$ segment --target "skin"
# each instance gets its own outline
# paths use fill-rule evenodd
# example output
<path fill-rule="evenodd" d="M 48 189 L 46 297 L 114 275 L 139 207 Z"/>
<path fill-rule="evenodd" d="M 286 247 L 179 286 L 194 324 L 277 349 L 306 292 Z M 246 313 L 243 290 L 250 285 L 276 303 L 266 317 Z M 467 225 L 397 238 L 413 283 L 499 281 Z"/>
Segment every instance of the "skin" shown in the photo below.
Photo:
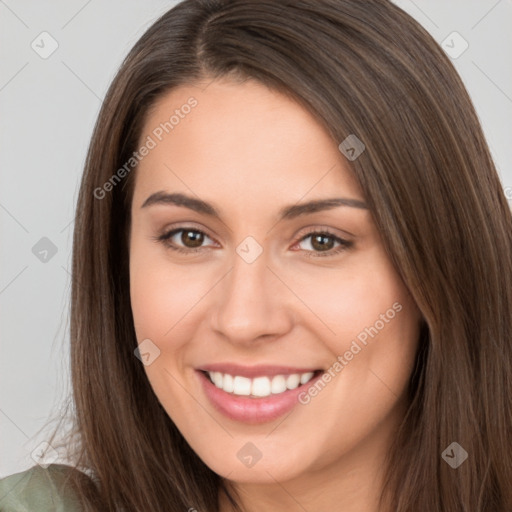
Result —
<path fill-rule="evenodd" d="M 375 511 L 382 484 L 383 459 L 406 409 L 405 390 L 413 368 L 421 315 L 387 255 L 369 210 L 343 206 L 277 222 L 277 213 L 282 207 L 315 199 L 341 197 L 365 200 L 337 143 L 306 110 L 291 99 L 252 80 L 236 83 L 225 79 L 178 87 L 162 97 L 148 114 L 140 137 L 141 145 L 154 129 L 192 96 L 199 102 L 143 159 L 136 171 L 131 216 L 130 247 L 130 279 L 131 303 L 138 342 L 149 338 L 161 352 L 144 370 L 157 397 L 199 458 L 238 492 L 246 511 L 318 510 Z M 359 333 L 376 322 L 396 301 L 403 307 L 307 405 L 298 404 L 287 416 L 257 426 L 236 422 L 216 411 L 204 394 L 194 368 L 212 362 L 235 362 L 242 365 L 271 364 L 327 369 L 348 350 Z M 161 204 L 140 208 L 148 196 L 158 191 L 185 193 L 212 203 L 221 213 L 222 221 L 176 205 Z M 154 238 L 181 226 L 205 231 L 201 252 L 180 254 Z M 354 244 L 328 258 L 308 234 L 325 228 Z M 238 255 L 235 248 L 248 236 L 252 236 L 264 251 L 250 264 Z M 236 454 L 249 441 L 263 454 L 253 468 L 243 465 Z M 181 248 L 195 247 L 185 230 L 171 239 Z M 327 239 L 331 254 L 340 246 L 333 237 Z M 231 510 L 221 493 L 220 511 Z"/>

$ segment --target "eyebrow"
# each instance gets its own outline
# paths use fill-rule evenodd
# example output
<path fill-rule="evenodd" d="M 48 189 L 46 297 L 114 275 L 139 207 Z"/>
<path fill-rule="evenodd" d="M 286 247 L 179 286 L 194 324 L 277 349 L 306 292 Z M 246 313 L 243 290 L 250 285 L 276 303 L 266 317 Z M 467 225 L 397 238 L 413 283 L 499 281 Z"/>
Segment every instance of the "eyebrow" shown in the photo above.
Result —
<path fill-rule="evenodd" d="M 292 205 L 284 207 L 279 211 L 278 216 L 280 220 L 290 220 L 303 215 L 331 209 L 342 206 L 347 206 L 362 209 L 369 209 L 365 202 L 351 198 L 325 198 Z M 211 204 L 202 200 L 180 193 L 168 193 L 164 191 L 159 191 L 150 195 L 144 202 L 140 208 L 145 208 L 154 205 L 161 204 L 165 205 L 169 204 L 188 208 L 199 213 L 220 219 L 221 216 L 218 210 Z"/>

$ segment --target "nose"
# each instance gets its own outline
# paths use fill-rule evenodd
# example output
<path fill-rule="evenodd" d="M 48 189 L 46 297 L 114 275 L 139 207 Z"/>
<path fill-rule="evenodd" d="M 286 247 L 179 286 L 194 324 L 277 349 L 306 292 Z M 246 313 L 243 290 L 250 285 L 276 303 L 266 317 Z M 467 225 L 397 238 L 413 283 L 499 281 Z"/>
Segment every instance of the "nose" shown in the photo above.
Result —
<path fill-rule="evenodd" d="M 265 251 L 254 261 L 249 263 L 237 254 L 234 255 L 232 268 L 216 288 L 218 296 L 214 302 L 211 328 L 218 334 L 222 336 L 232 343 L 250 345 L 263 340 L 275 339 L 283 335 L 290 330 L 293 324 L 293 294 L 276 275 L 275 271 L 269 268 Z"/>

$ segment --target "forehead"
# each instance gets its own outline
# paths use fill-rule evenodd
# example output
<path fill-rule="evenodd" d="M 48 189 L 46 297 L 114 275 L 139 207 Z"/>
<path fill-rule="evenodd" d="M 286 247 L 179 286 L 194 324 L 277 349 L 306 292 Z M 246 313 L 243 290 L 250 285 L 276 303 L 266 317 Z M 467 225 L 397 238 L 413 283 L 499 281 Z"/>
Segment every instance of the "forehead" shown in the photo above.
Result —
<path fill-rule="evenodd" d="M 152 148 L 139 164 L 136 173 L 134 203 L 141 203 L 146 196 L 159 190 L 178 190 L 191 192 L 204 198 L 222 195 L 233 204 L 239 202 L 239 206 L 254 206 L 263 199 L 278 204 L 299 199 L 308 193 L 309 198 L 333 196 L 334 192 L 363 200 L 360 190 L 338 146 L 325 129 L 306 109 L 292 99 L 253 80 L 241 83 L 224 80 L 217 80 L 209 83 L 179 86 L 158 99 L 147 115 L 139 142 L 139 147 L 151 139 Z"/>

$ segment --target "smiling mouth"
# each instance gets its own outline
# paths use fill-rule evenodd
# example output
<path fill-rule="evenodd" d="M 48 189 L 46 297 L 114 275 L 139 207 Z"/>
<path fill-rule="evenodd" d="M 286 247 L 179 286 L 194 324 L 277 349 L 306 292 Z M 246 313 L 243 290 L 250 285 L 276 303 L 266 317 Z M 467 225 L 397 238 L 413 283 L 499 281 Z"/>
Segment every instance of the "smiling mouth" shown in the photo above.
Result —
<path fill-rule="evenodd" d="M 252 378 L 215 371 L 209 371 L 201 370 L 207 379 L 217 388 L 232 395 L 253 398 L 262 398 L 282 394 L 286 392 L 297 388 L 306 384 L 323 372 L 322 369 L 300 373 L 283 374 L 270 376 L 260 376 Z"/>

